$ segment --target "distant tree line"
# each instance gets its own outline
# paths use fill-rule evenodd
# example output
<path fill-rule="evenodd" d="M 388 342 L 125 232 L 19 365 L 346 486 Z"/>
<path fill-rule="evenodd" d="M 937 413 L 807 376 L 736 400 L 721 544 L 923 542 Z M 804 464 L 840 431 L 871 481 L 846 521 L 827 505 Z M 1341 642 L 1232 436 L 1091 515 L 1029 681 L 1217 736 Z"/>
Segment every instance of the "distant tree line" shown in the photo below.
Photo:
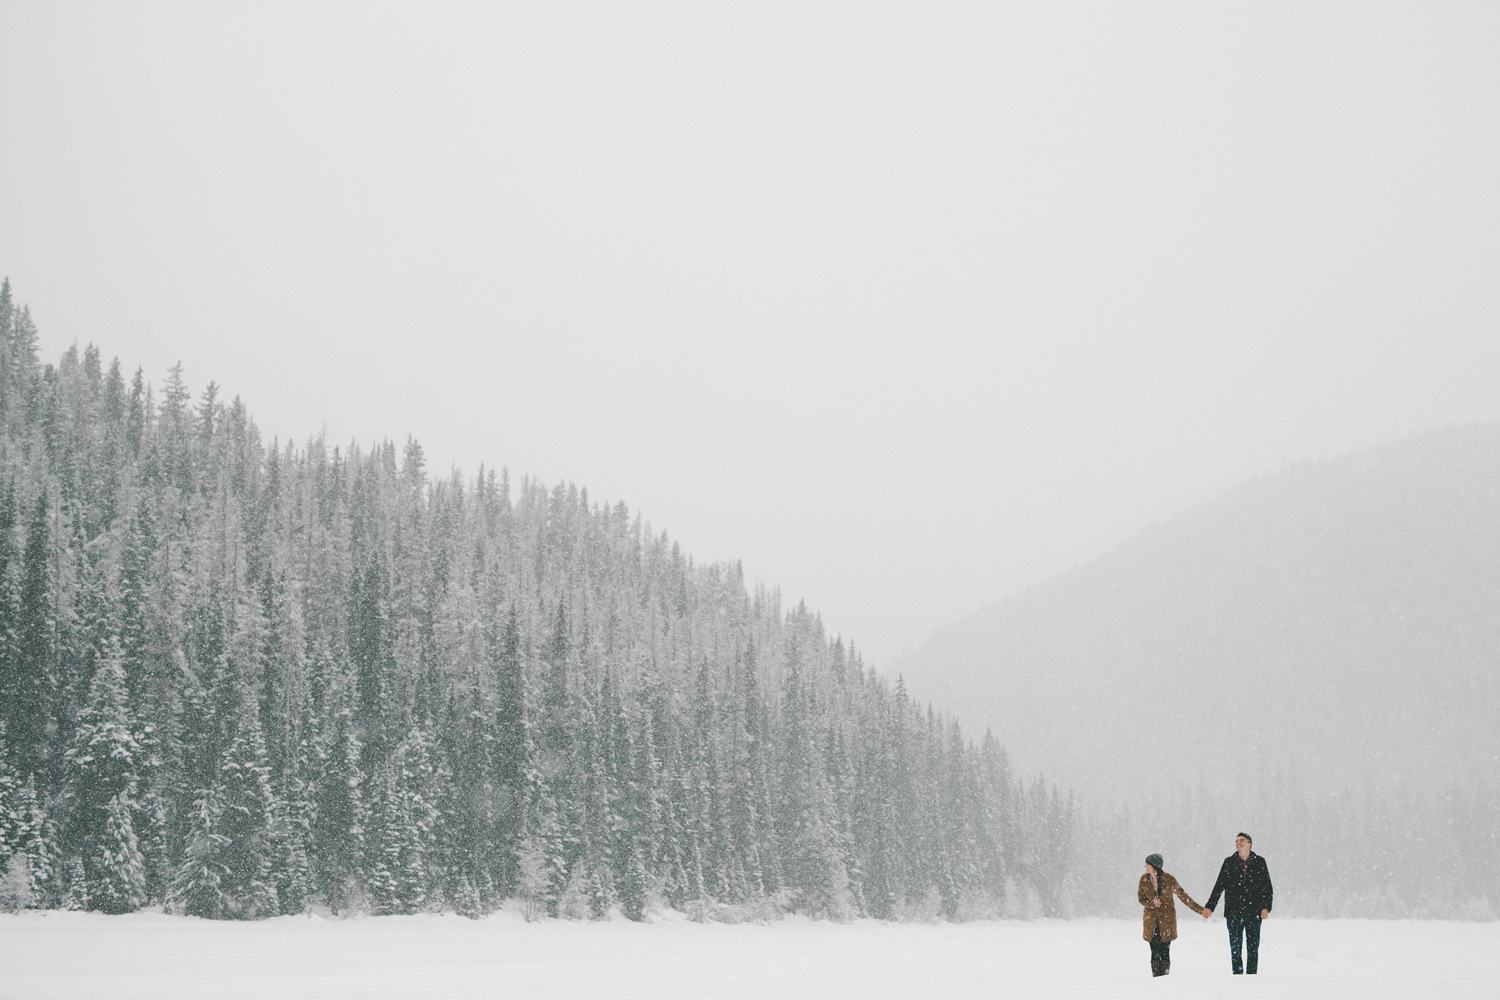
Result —
<path fill-rule="evenodd" d="M 176 913 L 245 920 L 309 908 L 396 914 L 445 907 L 476 917 L 512 900 L 532 915 L 601 916 L 615 909 L 635 920 L 661 904 L 719 920 L 793 911 L 824 917 L 928 918 L 1065 912 L 1076 809 L 1051 786 L 1017 780 L 997 739 L 967 740 L 954 720 L 915 704 L 802 606 L 784 612 L 775 591 L 747 591 L 739 564 L 698 565 L 623 505 L 591 503 L 586 490 L 497 476 L 429 478 L 420 447 L 266 446 L 241 401 L 222 402 L 213 383 L 194 401 L 177 366 L 158 392 L 89 347 L 42 366 L 29 310 L 14 306 L 8 280 L 0 291 L 0 728 L 0 903 L 121 913 L 159 903 Z"/>
<path fill-rule="evenodd" d="M 1134 894 L 1117 890 L 1138 877 L 1145 854 L 1159 851 L 1190 892 L 1208 894 L 1221 860 L 1232 852 L 1234 835 L 1247 830 L 1269 863 L 1276 889 L 1277 911 L 1284 916 L 1497 920 L 1500 915 L 1500 793 L 1483 780 L 1327 786 L 1305 782 L 1294 761 L 1272 763 L 1246 760 L 1243 780 L 1229 788 L 1203 784 L 1167 789 L 1145 785 L 1126 802 L 1088 805 L 1076 815 L 1076 863 L 1068 874 L 1070 884 L 1115 886 L 1113 895 L 1070 893 L 1075 912 L 1119 917 L 1138 911 Z"/>

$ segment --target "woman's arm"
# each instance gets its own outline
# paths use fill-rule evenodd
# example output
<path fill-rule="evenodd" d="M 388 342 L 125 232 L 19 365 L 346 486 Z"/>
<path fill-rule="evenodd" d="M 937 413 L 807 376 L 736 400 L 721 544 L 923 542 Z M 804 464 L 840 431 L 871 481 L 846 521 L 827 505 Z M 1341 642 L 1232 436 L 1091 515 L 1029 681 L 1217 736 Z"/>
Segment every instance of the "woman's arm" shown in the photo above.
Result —
<path fill-rule="evenodd" d="M 1175 886 L 1176 895 L 1183 901 L 1185 905 L 1195 912 L 1202 912 L 1205 908 L 1193 901 L 1178 881 Z"/>

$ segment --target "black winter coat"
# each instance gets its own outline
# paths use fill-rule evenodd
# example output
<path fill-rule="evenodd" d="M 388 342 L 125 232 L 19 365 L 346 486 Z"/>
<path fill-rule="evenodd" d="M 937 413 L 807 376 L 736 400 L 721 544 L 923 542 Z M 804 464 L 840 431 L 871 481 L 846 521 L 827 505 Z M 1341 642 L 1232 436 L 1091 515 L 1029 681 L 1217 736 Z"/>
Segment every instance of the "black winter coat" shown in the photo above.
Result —
<path fill-rule="evenodd" d="M 1206 906 L 1211 912 L 1215 909 L 1221 893 L 1225 894 L 1225 915 L 1258 916 L 1263 909 L 1269 911 L 1272 907 L 1273 889 L 1266 861 L 1252 850 L 1248 857 L 1245 869 L 1241 870 L 1240 858 L 1236 852 L 1225 859 Z"/>

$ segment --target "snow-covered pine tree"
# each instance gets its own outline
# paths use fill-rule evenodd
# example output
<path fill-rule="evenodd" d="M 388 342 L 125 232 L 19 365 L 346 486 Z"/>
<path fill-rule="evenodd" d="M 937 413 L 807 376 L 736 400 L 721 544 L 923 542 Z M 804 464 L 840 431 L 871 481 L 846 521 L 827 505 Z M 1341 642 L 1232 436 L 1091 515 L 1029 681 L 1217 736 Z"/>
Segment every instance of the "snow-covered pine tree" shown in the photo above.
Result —
<path fill-rule="evenodd" d="M 740 902 L 760 896 L 764 891 L 760 876 L 759 853 L 756 841 L 757 812 L 751 768 L 752 743 L 746 725 L 747 713 L 745 703 L 744 652 L 736 655 L 730 686 L 731 699 L 724 717 L 725 774 L 727 815 L 725 821 L 727 839 L 729 899 Z"/>
<path fill-rule="evenodd" d="M 426 735 L 419 729 L 413 729 L 392 754 L 391 762 L 377 772 L 369 807 L 370 820 L 365 834 L 370 847 L 367 857 L 365 881 L 377 913 L 416 913 L 426 905 L 433 887 L 427 867 L 439 811 L 425 797 L 434 782 L 433 766 Z"/>
<path fill-rule="evenodd" d="M 295 754 L 301 742 L 300 728 L 309 691 L 306 670 L 305 639 L 301 613 L 285 573 L 279 574 L 269 565 L 263 575 L 260 590 L 261 611 L 265 626 L 261 656 L 263 667 L 259 703 L 261 725 L 266 738 L 273 787 L 282 795 L 296 767 Z M 279 467 L 273 459 L 269 468 Z"/>
<path fill-rule="evenodd" d="M 22 821 L 20 814 L 21 799 L 24 783 L 10 762 L 8 749 L 4 740 L 3 726 L 0 726 L 0 864 L 4 862 L 23 849 Z"/>
<path fill-rule="evenodd" d="M 37 401 L 39 379 L 37 349 L 38 331 L 26 305 L 13 307 L 10 314 L 10 333 L 8 338 L 9 362 L 4 374 L 10 385 L 9 399 L 10 407 L 6 415 L 18 430 L 25 430 L 25 424 L 33 422 L 36 416 L 34 405 Z"/>
<path fill-rule="evenodd" d="M 168 887 L 167 906 L 170 912 L 221 920 L 225 915 L 223 885 L 228 874 L 222 854 L 228 839 L 220 830 L 223 814 L 223 791 L 216 786 L 201 791 L 193 806 L 190 830 L 182 859 Z"/>
<path fill-rule="evenodd" d="M 690 833 L 698 860 L 704 896 L 721 902 L 730 897 L 726 851 L 728 837 L 721 821 L 726 818 L 726 791 L 721 780 L 721 751 L 719 739 L 717 693 L 707 657 L 700 661 L 693 701 L 693 723 L 689 746 L 692 754 L 689 815 Z"/>
<path fill-rule="evenodd" d="M 286 797 L 278 797 L 272 824 L 272 841 L 279 847 L 280 855 L 272 865 L 278 902 L 282 914 L 295 914 L 304 912 L 314 893 L 314 879 L 308 852 L 310 838 L 309 805 L 304 784 L 295 777 L 290 783 Z"/>
<path fill-rule="evenodd" d="M 614 883 L 621 911 L 630 920 L 641 921 L 645 920 L 650 878 L 646 872 L 639 838 L 633 833 L 626 833 L 616 848 L 616 855 L 614 859 Z"/>
<path fill-rule="evenodd" d="M 52 659 L 54 624 L 54 604 L 52 591 L 50 506 L 45 488 L 37 499 L 26 533 L 20 568 L 19 592 L 13 628 L 14 639 L 9 660 L 0 668 L 6 670 L 4 717 L 6 738 L 14 759 L 14 768 L 22 775 L 43 774 L 50 754 L 51 734 L 57 730 L 53 710 L 56 687 Z"/>
<path fill-rule="evenodd" d="M 542 659 L 538 667 L 540 740 L 537 761 L 546 792 L 537 803 L 538 829 L 548 845 L 559 903 L 571 891 L 572 900 L 586 897 L 590 880 L 582 862 L 586 846 L 587 801 L 590 790 L 586 743 L 592 726 L 590 700 L 575 675 L 574 650 L 564 596 L 557 594 L 549 641 L 535 643 L 542 648 Z M 538 511 L 546 510 L 555 526 L 536 555 L 544 561 L 560 556 L 559 530 L 568 519 L 561 487 L 550 498 L 540 489 L 527 506 Z M 537 610 L 534 626 L 540 634 L 547 615 L 545 602 Z"/>
<path fill-rule="evenodd" d="M 598 711 L 587 715 L 582 739 L 575 745 L 583 778 L 580 802 L 583 811 L 578 826 L 580 837 L 579 850 L 573 865 L 573 875 L 587 896 L 590 914 L 595 919 L 603 918 L 616 901 L 612 857 L 619 818 L 614 812 L 609 774 L 610 764 L 608 758 L 609 715 L 603 701 L 608 697 L 608 673 L 606 683 Z"/>
<path fill-rule="evenodd" d="M 787 639 L 781 715 L 781 756 L 783 764 L 781 788 L 779 841 L 789 887 L 795 892 L 800 905 L 811 907 L 820 905 L 819 868 L 823 863 L 824 845 L 816 798 L 817 753 L 812 735 L 812 707 L 805 685 L 801 646 L 794 635 Z"/>
<path fill-rule="evenodd" d="M 142 751 L 131 724 L 123 656 L 118 636 L 108 636 L 90 684 L 87 705 L 80 711 L 65 761 L 75 801 L 70 821 L 70 841 L 80 853 L 87 884 L 88 906 L 112 913 L 130 912 L 145 902 L 145 867 L 134 828 L 132 809 L 138 783 L 137 763 Z"/>
<path fill-rule="evenodd" d="M 9 762 L 8 752 L 0 730 L 0 873 L 0 912 L 13 912 L 32 906 L 35 901 L 25 846 L 27 837 L 23 802 L 25 786 Z"/>
<path fill-rule="evenodd" d="M 17 544 L 17 504 L 14 479 L 10 479 L 0 494 L 0 731 L 10 724 L 18 686 L 16 635 L 16 618 L 19 606 L 21 573 L 20 551 Z M 0 375 L 0 386 L 6 380 Z M 0 339 L 0 348 L 4 347 L 3 339 Z"/>
<path fill-rule="evenodd" d="M 749 819 L 753 847 L 746 849 L 747 857 L 754 857 L 750 863 L 752 875 L 758 872 L 761 891 L 769 895 L 781 890 L 783 882 L 779 853 L 774 850 L 775 817 L 771 770 L 774 765 L 774 748 L 772 744 L 768 708 L 761 694 L 756 644 L 753 638 L 747 639 L 743 672 L 744 686 L 746 747 L 749 784 L 746 793 L 747 803 L 753 814 Z"/>
<path fill-rule="evenodd" d="M 559 761 L 554 766 L 561 769 L 560 759 L 567 756 L 570 731 L 568 721 L 571 663 L 571 642 L 565 605 L 559 598 L 551 639 L 547 646 L 546 659 L 543 665 L 545 725 L 544 751 L 549 757 Z M 549 779 L 554 776 L 548 771 Z"/>
<path fill-rule="evenodd" d="M 526 677 L 518 618 L 513 604 L 499 640 L 491 644 L 496 696 L 493 753 L 494 784 L 498 801 L 496 832 L 498 845 L 497 890 L 507 896 L 519 891 L 519 851 L 534 793 L 532 785 L 536 778 L 535 753 L 526 701 Z"/>
<path fill-rule="evenodd" d="M 6 860 L 0 872 L 0 912 L 15 913 L 34 905 L 35 899 L 32 889 L 29 868 L 25 853 L 13 855 Z"/>
<path fill-rule="evenodd" d="M 391 654 L 388 621 L 388 599 L 389 577 L 379 557 L 371 559 L 362 576 L 356 576 L 351 592 L 348 631 L 349 655 L 356 675 L 354 717 L 361 748 L 360 770 L 371 774 L 388 753 L 385 713 L 387 662 Z"/>
<path fill-rule="evenodd" d="M 34 774 L 28 776 L 20 791 L 14 812 L 16 835 L 20 845 L 18 853 L 25 855 L 34 906 L 45 907 L 55 905 L 61 898 L 64 889 L 59 885 L 60 865 L 55 829 L 39 795 Z"/>
<path fill-rule="evenodd" d="M 155 544 L 152 513 L 144 496 L 129 511 L 123 528 L 118 585 L 120 637 L 132 707 L 138 718 L 151 718 L 154 703 L 161 695 L 157 683 L 161 679 L 153 669 L 157 661 L 153 654 L 150 615 L 150 565 Z"/>
<path fill-rule="evenodd" d="M 665 829 L 664 790 L 655 740 L 654 714 L 646 705 L 636 704 L 632 740 L 633 770 L 630 775 L 628 821 L 630 825 L 632 863 L 638 870 L 628 874 L 621 885 L 631 885 L 639 879 L 640 889 L 629 888 L 630 893 L 639 892 L 643 912 L 646 905 L 660 900 L 663 887 L 654 863 Z"/>
<path fill-rule="evenodd" d="M 456 913 L 477 918 L 493 909 L 494 891 L 491 870 L 494 859 L 493 822 L 491 803 L 490 763 L 492 752 L 488 721 L 481 694 L 476 688 L 465 695 L 456 695 L 450 704 L 445 725 L 444 748 L 452 776 L 447 801 L 443 804 L 448 895 Z"/>
<path fill-rule="evenodd" d="M 105 828 L 95 840 L 95 848 L 87 868 L 88 888 L 87 908 L 115 914 L 131 912 L 146 903 L 146 872 L 131 818 L 131 804 L 122 793 L 108 804 Z"/>
<path fill-rule="evenodd" d="M 664 688 L 653 702 L 653 723 L 658 741 L 664 745 L 664 763 L 661 784 L 662 838 L 656 849 L 656 862 L 663 891 L 670 905 L 679 910 L 685 910 L 689 902 L 703 898 L 701 864 L 689 820 L 690 783 L 680 735 L 680 727 L 674 725 L 668 697 Z"/>
<path fill-rule="evenodd" d="M 828 828 L 829 849 L 826 868 L 830 889 L 830 916 L 842 920 L 851 918 L 860 912 L 862 888 L 854 875 L 858 865 L 853 847 L 851 765 L 846 752 L 845 735 L 837 724 L 829 724 L 824 745 L 823 781 L 821 791 L 822 813 Z"/>
<path fill-rule="evenodd" d="M 132 819 L 145 866 L 147 901 L 164 902 L 175 868 L 172 846 L 176 835 L 182 828 L 176 789 L 169 778 L 170 773 L 179 773 L 176 740 L 164 741 L 155 725 L 149 721 L 140 721 L 138 741 L 140 752 L 137 762 L 138 784 Z M 170 751 L 173 769 L 169 772 L 167 759 Z"/>
<path fill-rule="evenodd" d="M 518 856 L 519 879 L 516 889 L 524 904 L 523 912 L 527 921 L 535 921 L 546 915 L 551 888 L 551 877 L 546 849 L 543 840 L 535 835 L 529 835 L 522 840 Z"/>
<path fill-rule="evenodd" d="M 630 920 L 643 921 L 650 887 L 643 856 L 648 849 L 641 842 L 650 835 L 651 787 L 640 780 L 642 776 L 637 759 L 639 753 L 629 706 L 614 684 L 611 670 L 605 666 L 605 693 L 601 698 L 602 717 L 609 745 L 605 753 L 608 810 L 613 887 L 621 910 Z M 649 768 L 643 773 L 649 778 Z"/>
<path fill-rule="evenodd" d="M 392 858 L 396 900 L 401 912 L 412 913 L 424 908 L 432 898 L 435 888 L 431 865 L 436 853 L 441 815 L 437 804 L 444 784 L 444 775 L 440 774 L 430 738 L 421 727 L 414 727 L 398 747 L 393 757 L 400 808 L 401 835 Z"/>
<path fill-rule="evenodd" d="M 72 911 L 84 911 L 92 909 L 88 873 L 83 858 L 75 856 L 67 861 L 63 866 L 67 887 L 62 897 L 62 908 Z"/>
<path fill-rule="evenodd" d="M 341 710 L 334 713 L 332 731 L 319 749 L 323 765 L 317 788 L 315 820 L 312 828 L 314 880 L 323 899 L 336 911 L 346 909 L 352 902 L 350 886 L 357 879 L 365 846 L 364 776 L 359 767 L 361 748 L 348 710 Z"/>
<path fill-rule="evenodd" d="M 169 369 L 167 382 L 163 392 L 156 444 L 156 458 L 160 475 L 183 494 L 190 495 L 195 493 L 194 459 L 197 436 L 194 431 L 194 415 L 190 407 L 191 395 L 184 380 L 182 366 L 179 361 Z"/>
<path fill-rule="evenodd" d="M 982 800 L 978 779 L 976 756 L 965 743 L 957 720 L 951 720 L 948 724 L 942 811 L 948 857 L 945 869 L 949 878 L 948 891 L 954 895 L 947 914 L 950 919 L 960 917 L 962 908 L 972 906 L 984 879 L 980 837 Z"/>
<path fill-rule="evenodd" d="M 279 910 L 271 864 L 279 853 L 273 841 L 271 820 L 275 806 L 269 780 L 269 770 L 263 738 L 254 715 L 243 721 L 225 756 L 221 770 L 222 810 L 217 831 L 224 839 L 218 852 L 223 868 L 219 887 L 223 917 L 233 919 L 255 919 L 275 915 Z"/>
<path fill-rule="evenodd" d="M 14 319 L 14 309 L 13 296 L 9 278 L 0 279 L 0 426 L 9 427 L 9 404 L 14 394 L 12 384 L 11 373 L 14 363 L 12 348 L 12 335 Z"/>
<path fill-rule="evenodd" d="M 1011 862 L 1007 852 L 1013 850 L 1015 841 L 1014 816 L 1011 797 L 1013 782 L 1007 756 L 991 730 L 986 729 L 975 764 L 980 794 L 977 845 L 982 865 L 980 891 L 990 900 L 1003 903 L 1010 874 Z"/>
<path fill-rule="evenodd" d="M 408 832 L 402 813 L 400 794 L 392 767 L 388 762 L 378 765 L 370 783 L 370 791 L 367 801 L 367 822 L 364 830 L 368 848 L 362 860 L 361 876 L 375 914 L 387 914 L 406 912 L 398 897 L 395 872 L 399 867 Z"/>

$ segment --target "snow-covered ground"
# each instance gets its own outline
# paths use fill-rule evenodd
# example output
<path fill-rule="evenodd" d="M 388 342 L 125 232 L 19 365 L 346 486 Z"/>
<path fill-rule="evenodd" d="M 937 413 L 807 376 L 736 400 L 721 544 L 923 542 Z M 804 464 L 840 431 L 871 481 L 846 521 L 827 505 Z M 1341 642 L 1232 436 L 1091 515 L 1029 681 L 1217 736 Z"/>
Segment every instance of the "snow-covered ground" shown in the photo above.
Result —
<path fill-rule="evenodd" d="M 507 913 L 479 921 L 435 915 L 337 920 L 299 916 L 252 923 L 215 922 L 145 913 L 119 917 L 53 911 L 0 916 L 0 998 L 258 998 L 504 997 L 797 998 L 1133 997 L 1137 996 L 1323 998 L 1497 997 L 1500 993 L 1500 923 L 1272 920 L 1265 925 L 1260 976 L 1231 978 L 1224 923 L 1185 920 L 1169 979 L 1151 980 L 1139 922 L 1095 920 L 918 925 L 864 921 L 846 925 L 792 920 L 765 925 L 701 925 L 670 915 L 649 924 L 545 921 L 530 925 Z"/>

